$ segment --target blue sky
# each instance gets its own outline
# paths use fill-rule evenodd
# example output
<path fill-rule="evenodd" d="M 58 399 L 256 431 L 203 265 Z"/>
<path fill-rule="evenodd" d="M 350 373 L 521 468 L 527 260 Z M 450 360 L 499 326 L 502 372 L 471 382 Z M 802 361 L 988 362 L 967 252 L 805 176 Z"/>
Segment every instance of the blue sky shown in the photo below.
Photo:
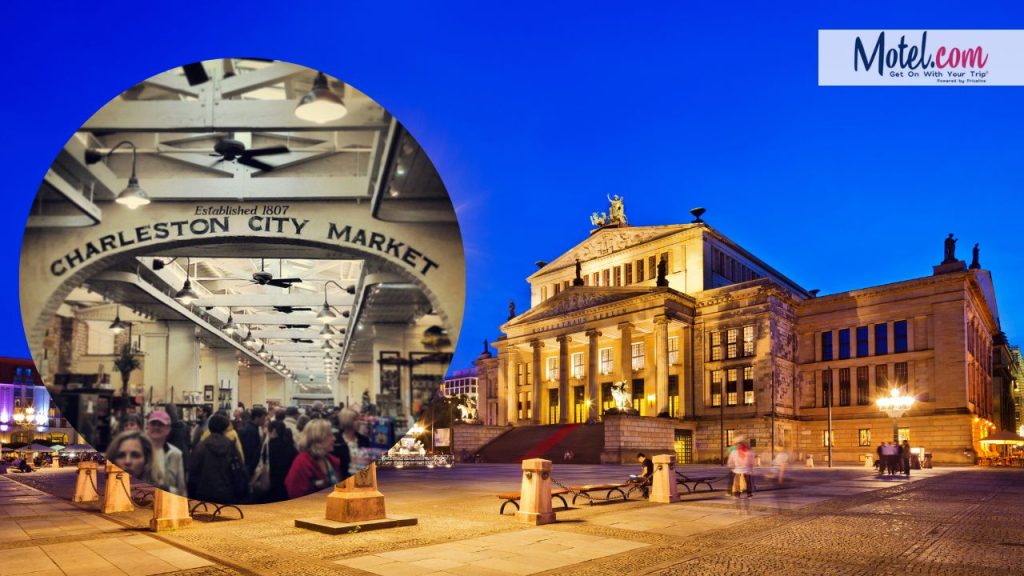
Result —
<path fill-rule="evenodd" d="M 824 28 L 1024 28 L 1024 11 L 1008 2 L 848 3 L 849 9 L 772 3 L 652 7 L 631 14 L 594 7 L 517 3 L 515 11 L 479 12 L 478 4 L 430 3 L 317 7 L 302 2 L 221 6 L 206 3 L 147 4 L 108 2 L 61 8 L 18 5 L 2 26 L 7 80 L 4 167 L 7 208 L 0 212 L 0 265 L 17 275 L 21 234 L 34 195 L 47 167 L 71 133 L 110 98 L 145 77 L 187 62 L 225 56 L 271 57 L 318 68 L 350 83 L 382 104 L 411 130 L 438 167 L 459 212 L 467 255 L 468 291 L 466 318 L 453 367 L 466 367 L 505 318 L 510 297 L 521 311 L 530 303 L 526 278 L 537 260 L 551 260 L 587 236 L 590 212 L 607 209 L 606 193 L 624 196 L 629 221 L 637 226 L 686 222 L 693 206 L 707 207 L 706 221 L 802 285 L 829 293 L 928 275 L 942 256 L 942 239 L 951 231 L 959 238 L 958 255 L 968 260 L 971 245 L 981 243 L 981 264 L 993 273 L 1004 329 L 1014 343 L 1024 339 L 1024 264 L 1017 236 L 1024 195 L 1024 87 L 823 88 L 817 86 L 817 30 Z M 14 281 L 0 287 L 0 312 L 10 321 L 0 340 L 0 355 L 27 356 Z"/>

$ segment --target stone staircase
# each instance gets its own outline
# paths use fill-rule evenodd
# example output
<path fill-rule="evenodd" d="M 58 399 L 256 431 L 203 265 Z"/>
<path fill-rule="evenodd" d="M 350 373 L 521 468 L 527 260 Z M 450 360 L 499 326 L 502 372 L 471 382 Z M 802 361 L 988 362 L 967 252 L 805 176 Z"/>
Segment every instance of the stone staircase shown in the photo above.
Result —
<path fill-rule="evenodd" d="M 573 452 L 572 464 L 601 464 L 601 451 L 604 447 L 604 428 L 602 424 L 569 424 L 563 425 L 527 426 L 515 428 L 492 441 L 478 451 L 485 463 L 518 463 L 527 458 L 542 458 L 557 463 L 563 463 L 564 453 L 568 450 Z"/>

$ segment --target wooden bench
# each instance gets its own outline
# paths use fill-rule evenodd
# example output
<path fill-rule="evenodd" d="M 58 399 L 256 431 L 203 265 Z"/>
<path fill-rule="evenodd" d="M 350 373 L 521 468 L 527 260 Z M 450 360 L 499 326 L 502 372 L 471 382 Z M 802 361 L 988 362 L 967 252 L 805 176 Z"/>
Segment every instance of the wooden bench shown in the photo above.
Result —
<path fill-rule="evenodd" d="M 595 500 L 590 494 L 593 492 L 605 492 L 605 496 L 604 500 L 611 500 L 613 494 L 618 494 L 624 501 L 628 499 L 627 489 L 630 493 L 633 487 L 640 486 L 636 483 L 626 483 L 624 484 L 604 484 L 590 485 L 570 486 L 569 489 L 574 495 L 571 503 L 575 504 L 578 497 L 582 496 L 588 499 L 590 505 L 593 505 Z"/>
<path fill-rule="evenodd" d="M 503 514 L 507 505 L 512 504 L 518 511 L 520 507 L 518 502 L 521 498 L 521 492 L 517 492 L 513 493 L 508 493 L 498 494 L 497 498 L 503 500 L 498 514 Z M 568 508 L 568 504 L 562 495 L 569 493 L 569 490 L 562 489 L 558 490 L 553 490 L 551 493 L 552 499 L 556 498 L 561 501 L 563 508 Z"/>
<path fill-rule="evenodd" d="M 676 483 L 686 488 L 688 494 L 690 494 L 698 491 L 697 489 L 702 485 L 707 487 L 707 491 L 714 491 L 712 483 L 721 478 L 717 477 L 689 477 L 676 471 Z"/>

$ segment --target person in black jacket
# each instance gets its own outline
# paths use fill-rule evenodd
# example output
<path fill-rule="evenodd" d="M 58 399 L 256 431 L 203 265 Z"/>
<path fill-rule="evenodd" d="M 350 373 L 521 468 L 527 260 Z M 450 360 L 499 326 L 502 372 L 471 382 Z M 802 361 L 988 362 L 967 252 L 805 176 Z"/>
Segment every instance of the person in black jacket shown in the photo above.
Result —
<path fill-rule="evenodd" d="M 288 429 L 282 421 L 276 420 L 269 423 L 267 434 L 269 471 L 270 477 L 270 489 L 263 499 L 267 502 L 274 502 L 288 499 L 287 493 L 284 482 L 294 460 L 298 453 L 293 439 Z"/>
<path fill-rule="evenodd" d="M 263 439 L 261 431 L 265 423 L 267 416 L 267 410 L 261 406 L 254 406 L 251 411 L 251 416 L 245 424 L 240 433 L 240 439 L 243 450 L 244 460 L 250 477 L 252 476 L 258 462 Z"/>
<path fill-rule="evenodd" d="M 247 495 L 248 477 L 245 472 L 245 467 L 233 441 L 225 437 L 224 433 L 230 426 L 230 422 L 224 415 L 214 414 L 208 422 L 209 437 L 202 441 L 193 451 L 189 468 L 188 493 L 193 499 L 223 504 L 234 504 L 239 502 Z"/>

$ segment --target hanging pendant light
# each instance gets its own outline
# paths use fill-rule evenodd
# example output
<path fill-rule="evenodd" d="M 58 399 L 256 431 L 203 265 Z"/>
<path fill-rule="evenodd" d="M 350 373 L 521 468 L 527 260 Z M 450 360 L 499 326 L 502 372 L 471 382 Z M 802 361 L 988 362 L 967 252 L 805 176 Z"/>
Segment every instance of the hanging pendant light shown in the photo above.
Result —
<path fill-rule="evenodd" d="M 320 338 L 329 339 L 335 338 L 336 334 L 333 328 L 329 324 L 325 324 L 319 333 Z"/>
<path fill-rule="evenodd" d="M 347 110 L 341 98 L 329 88 L 327 77 L 322 72 L 318 72 L 313 84 L 313 88 L 302 97 L 294 112 L 297 118 L 321 124 L 339 119 L 347 115 Z"/>
<path fill-rule="evenodd" d="M 187 306 L 191 305 L 196 300 L 200 297 L 198 295 L 192 288 L 189 276 L 190 262 L 190 258 L 187 258 L 186 271 L 186 279 L 181 289 L 175 294 L 174 298 L 178 300 L 183 304 Z"/>
<path fill-rule="evenodd" d="M 132 151 L 132 168 L 127 187 L 119 193 L 115 200 L 115 202 L 133 210 L 141 206 L 148 205 L 151 201 L 148 195 L 140 186 L 136 173 L 137 150 L 133 142 L 127 140 L 119 142 L 109 152 L 102 154 L 94 150 L 86 150 L 85 155 L 86 164 L 93 164 L 100 161 L 102 158 L 111 156 L 117 149 L 124 145 L 130 146 Z"/>
<path fill-rule="evenodd" d="M 229 316 L 226 323 L 222 328 L 223 331 L 231 336 L 237 332 L 238 328 L 233 319 L 233 315 L 229 308 Z"/>
<path fill-rule="evenodd" d="M 114 321 L 108 327 L 110 331 L 116 335 L 123 333 L 127 326 L 119 317 L 119 305 L 117 305 L 117 310 Z"/>

